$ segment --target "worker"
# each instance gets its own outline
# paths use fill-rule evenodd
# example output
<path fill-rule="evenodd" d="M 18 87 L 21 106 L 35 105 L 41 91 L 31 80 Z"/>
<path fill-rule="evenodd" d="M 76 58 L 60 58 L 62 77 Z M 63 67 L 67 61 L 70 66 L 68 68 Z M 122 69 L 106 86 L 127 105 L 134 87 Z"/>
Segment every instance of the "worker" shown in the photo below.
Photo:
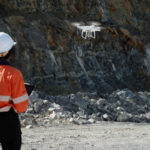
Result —
<path fill-rule="evenodd" d="M 22 139 L 21 132 L 21 127 L 19 118 L 18 114 L 21 113 L 25 112 L 27 108 L 29 99 L 28 96 L 24 83 L 23 77 L 21 72 L 17 69 L 13 67 L 10 63 L 14 58 L 14 54 L 16 42 L 6 33 L 2 32 L 0 32 L 0 142 L 3 150 L 20 150 L 21 148 L 21 143 Z"/>

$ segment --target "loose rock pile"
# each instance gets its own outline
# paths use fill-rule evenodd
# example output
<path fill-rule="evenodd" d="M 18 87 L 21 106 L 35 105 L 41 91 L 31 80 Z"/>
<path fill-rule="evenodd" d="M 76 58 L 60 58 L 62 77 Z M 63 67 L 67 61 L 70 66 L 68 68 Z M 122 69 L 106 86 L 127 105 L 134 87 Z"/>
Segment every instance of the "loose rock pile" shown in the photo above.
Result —
<path fill-rule="evenodd" d="M 150 92 L 134 92 L 128 89 L 118 90 L 109 95 L 106 95 L 102 98 L 97 96 L 97 93 L 83 93 L 79 92 L 75 94 L 71 94 L 66 96 L 59 95 L 59 96 L 46 96 L 40 92 L 36 91 L 33 91 L 30 97 L 30 104 L 27 111 L 23 114 L 20 115 L 21 123 L 23 127 L 29 128 L 36 125 L 39 126 L 49 126 L 52 124 L 68 123 L 81 124 L 85 124 L 94 123 L 97 121 L 118 121 L 123 122 L 127 121 L 134 122 L 150 122 Z"/>

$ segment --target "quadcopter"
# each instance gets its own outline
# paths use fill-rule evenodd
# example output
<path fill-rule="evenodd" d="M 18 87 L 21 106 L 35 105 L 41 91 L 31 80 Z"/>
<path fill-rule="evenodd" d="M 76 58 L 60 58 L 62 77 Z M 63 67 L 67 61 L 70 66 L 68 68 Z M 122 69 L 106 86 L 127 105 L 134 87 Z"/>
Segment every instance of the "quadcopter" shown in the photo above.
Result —
<path fill-rule="evenodd" d="M 85 25 L 81 23 L 76 22 L 71 24 L 76 27 L 77 27 L 77 29 L 81 30 L 81 37 L 85 39 L 90 38 L 91 38 L 95 39 L 96 37 L 96 31 L 102 31 L 100 30 L 104 29 L 104 27 L 100 27 L 100 23 L 96 22 L 89 22 L 89 25 Z"/>

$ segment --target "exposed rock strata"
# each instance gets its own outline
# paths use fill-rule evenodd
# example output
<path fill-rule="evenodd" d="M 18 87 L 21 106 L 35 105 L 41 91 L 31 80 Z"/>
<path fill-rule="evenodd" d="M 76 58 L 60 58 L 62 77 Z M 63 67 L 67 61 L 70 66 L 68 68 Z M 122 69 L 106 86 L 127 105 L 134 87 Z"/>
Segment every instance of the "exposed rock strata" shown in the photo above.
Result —
<path fill-rule="evenodd" d="M 40 0 L 14 0 L 10 1 L 6 0 L 0 0 L 0 31 L 5 31 L 12 35 L 18 44 L 17 47 L 16 65 L 23 73 L 26 81 L 31 82 L 39 89 L 45 91 L 50 94 L 65 94 L 78 91 L 98 91 L 99 95 L 106 93 L 110 93 L 119 88 L 128 88 L 135 91 L 140 90 L 145 90 L 150 88 L 150 84 L 147 67 L 145 61 L 145 45 L 148 45 L 150 37 L 149 23 L 150 17 L 150 0 L 121 0 L 71 0 L 73 1 L 65 0 L 56 1 Z M 85 40 L 77 33 L 75 28 L 70 25 L 72 21 L 97 21 L 107 28 L 96 35 L 98 37 L 94 40 Z"/>

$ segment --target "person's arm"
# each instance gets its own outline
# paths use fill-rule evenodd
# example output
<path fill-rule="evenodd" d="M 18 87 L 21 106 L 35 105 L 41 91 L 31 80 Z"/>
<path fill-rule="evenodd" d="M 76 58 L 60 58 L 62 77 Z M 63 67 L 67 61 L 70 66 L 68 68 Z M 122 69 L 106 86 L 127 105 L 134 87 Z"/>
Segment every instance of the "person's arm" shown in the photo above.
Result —
<path fill-rule="evenodd" d="M 12 79 L 11 88 L 12 92 L 11 90 L 11 96 L 12 100 L 15 110 L 19 113 L 25 112 L 27 109 L 29 99 L 26 90 L 24 83 L 23 77 L 21 72 L 19 71 L 18 71 L 13 75 Z"/>

